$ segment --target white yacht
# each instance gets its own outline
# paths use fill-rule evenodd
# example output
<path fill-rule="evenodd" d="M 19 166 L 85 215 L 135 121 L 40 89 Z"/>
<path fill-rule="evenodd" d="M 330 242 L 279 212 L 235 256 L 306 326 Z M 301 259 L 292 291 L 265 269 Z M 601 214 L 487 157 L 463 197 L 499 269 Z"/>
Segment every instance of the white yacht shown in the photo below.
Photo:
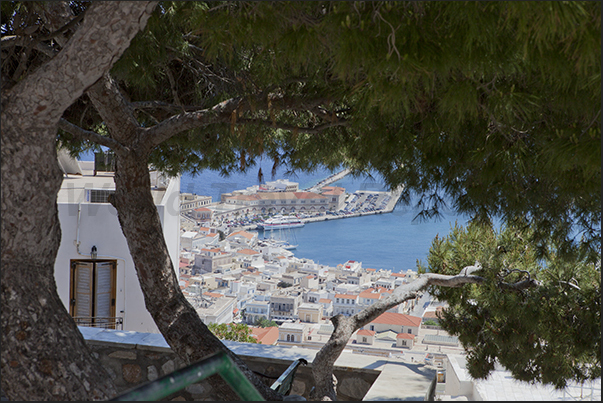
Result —
<path fill-rule="evenodd" d="M 295 228 L 302 227 L 306 224 L 302 220 L 294 216 L 286 216 L 279 214 L 269 218 L 258 224 L 258 227 L 265 230 L 278 229 Z"/>

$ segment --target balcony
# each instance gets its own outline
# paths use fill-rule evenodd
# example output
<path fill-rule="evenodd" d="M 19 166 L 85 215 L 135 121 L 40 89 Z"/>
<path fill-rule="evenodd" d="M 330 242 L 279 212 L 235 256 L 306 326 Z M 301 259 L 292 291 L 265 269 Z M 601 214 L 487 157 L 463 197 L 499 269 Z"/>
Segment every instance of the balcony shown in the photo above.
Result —
<path fill-rule="evenodd" d="M 123 317 L 72 317 L 78 326 L 99 328 L 106 329 L 123 330 Z"/>

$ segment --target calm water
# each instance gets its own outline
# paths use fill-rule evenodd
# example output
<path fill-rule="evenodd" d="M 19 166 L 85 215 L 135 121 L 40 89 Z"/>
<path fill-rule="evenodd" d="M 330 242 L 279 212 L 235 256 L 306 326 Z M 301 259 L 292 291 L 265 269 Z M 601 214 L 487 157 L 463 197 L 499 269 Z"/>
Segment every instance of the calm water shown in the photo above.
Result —
<path fill-rule="evenodd" d="M 442 236 L 446 235 L 456 220 L 461 224 L 466 224 L 467 218 L 444 211 L 442 220 L 417 223 L 412 222 L 418 211 L 406 206 L 398 205 L 392 213 L 309 223 L 304 227 L 283 231 L 285 236 L 289 232 L 290 242 L 298 245 L 297 249 L 292 250 L 296 257 L 312 259 L 316 262 L 332 266 L 351 260 L 362 261 L 363 267 L 379 269 L 392 269 L 397 272 L 409 269 L 416 270 L 416 261 L 420 260 L 425 264 L 427 255 L 432 239 L 438 234 Z M 180 191 L 212 196 L 213 201 L 219 201 L 221 193 L 241 189 L 258 184 L 257 168 L 251 174 L 235 174 L 228 177 L 221 177 L 217 172 L 207 171 L 198 176 L 182 175 Z M 358 178 L 348 176 L 334 184 L 345 188 L 348 193 L 358 190 L 384 190 L 376 179 Z M 287 176 L 283 171 L 277 172 L 275 179 L 288 179 L 299 183 L 300 189 L 310 187 L 329 175 L 330 171 L 322 170 L 311 174 L 299 173 L 295 176 Z M 262 172 L 270 172 L 271 166 L 262 166 Z M 271 176 L 265 176 L 264 181 L 272 180 Z"/>

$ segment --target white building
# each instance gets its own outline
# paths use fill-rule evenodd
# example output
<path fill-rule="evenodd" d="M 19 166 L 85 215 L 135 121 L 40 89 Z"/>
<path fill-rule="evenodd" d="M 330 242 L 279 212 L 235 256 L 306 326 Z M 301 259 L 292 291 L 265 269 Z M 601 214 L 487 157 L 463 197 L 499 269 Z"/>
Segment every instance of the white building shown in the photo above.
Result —
<path fill-rule="evenodd" d="M 294 345 L 291 343 L 295 343 L 299 344 L 305 341 L 308 331 L 308 325 L 303 323 L 293 323 L 285 322 L 279 326 L 279 338 L 278 345 Z"/>
<path fill-rule="evenodd" d="M 362 262 L 355 261 L 351 260 L 348 261 L 342 265 L 338 265 L 337 268 L 340 269 L 343 274 L 347 276 L 348 275 L 352 275 L 362 270 Z"/>
<path fill-rule="evenodd" d="M 74 161 L 63 154 L 59 157 L 67 161 L 72 168 L 65 175 L 57 198 L 59 217 L 62 235 L 54 270 L 58 293 L 65 306 L 72 316 L 80 318 L 79 324 L 101 326 L 104 321 L 114 322 L 123 321 L 123 330 L 158 333 L 156 326 L 144 303 L 144 299 L 133 262 L 114 207 L 107 202 L 107 197 L 116 190 L 112 172 L 94 172 L 94 161 Z M 172 263 L 178 277 L 180 231 L 179 196 L 180 178 L 167 179 L 151 171 L 152 192 L 162 225 L 164 236 Z M 96 256 L 91 255 L 94 249 Z"/>
<path fill-rule="evenodd" d="M 223 323 L 227 324 L 233 322 L 234 317 L 233 312 L 236 307 L 237 299 L 233 297 L 225 296 L 214 293 L 204 293 L 205 300 L 203 306 L 196 309 L 197 312 L 201 320 L 207 325 L 213 323 L 219 324 Z"/>
<path fill-rule="evenodd" d="M 347 316 L 351 316 L 355 314 L 361 310 L 358 304 L 359 295 L 341 294 L 336 294 L 333 301 L 333 316 L 340 314 Z"/>
<path fill-rule="evenodd" d="M 299 319 L 303 322 L 318 323 L 322 322 L 323 312 L 323 306 L 318 303 L 301 303 L 298 308 L 298 315 Z"/>
<path fill-rule="evenodd" d="M 270 300 L 255 300 L 247 302 L 245 309 L 245 319 L 246 323 L 253 325 L 259 319 L 263 318 L 269 321 L 270 315 Z"/>

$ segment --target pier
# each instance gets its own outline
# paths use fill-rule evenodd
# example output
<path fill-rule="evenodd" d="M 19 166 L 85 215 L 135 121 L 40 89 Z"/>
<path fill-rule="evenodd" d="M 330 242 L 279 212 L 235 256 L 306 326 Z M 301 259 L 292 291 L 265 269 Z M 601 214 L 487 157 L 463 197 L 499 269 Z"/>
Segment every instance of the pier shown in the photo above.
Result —
<path fill-rule="evenodd" d="M 315 192 L 319 191 L 322 187 L 327 186 L 343 178 L 348 175 L 351 171 L 352 170 L 345 168 L 347 169 L 345 169 L 326 178 L 322 180 L 315 185 L 309 188 L 303 190 L 306 191 L 311 192 Z"/>

